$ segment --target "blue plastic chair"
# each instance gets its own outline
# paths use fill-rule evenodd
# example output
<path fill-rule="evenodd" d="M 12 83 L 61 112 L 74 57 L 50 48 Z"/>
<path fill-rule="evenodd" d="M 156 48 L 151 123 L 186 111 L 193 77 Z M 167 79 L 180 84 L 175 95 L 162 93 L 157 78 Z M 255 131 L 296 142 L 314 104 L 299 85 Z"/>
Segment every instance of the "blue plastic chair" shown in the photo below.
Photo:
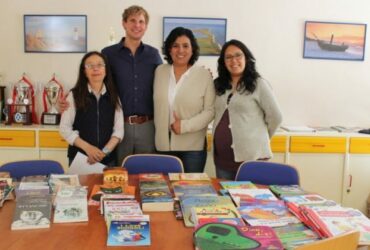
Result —
<path fill-rule="evenodd" d="M 0 172 L 9 172 L 12 178 L 20 180 L 23 176 L 41 175 L 60 174 L 64 174 L 64 170 L 62 166 L 59 162 L 51 160 L 30 160 L 26 161 L 18 161 L 6 163 L 0 167 Z"/>
<path fill-rule="evenodd" d="M 161 173 L 165 174 L 172 173 L 184 173 L 182 161 L 177 157 L 169 155 L 155 154 L 136 154 L 132 155 L 126 157 L 122 162 L 122 166 L 127 169 L 128 173 L 129 174 L 152 173 Z"/>
<path fill-rule="evenodd" d="M 250 181 L 253 183 L 263 185 L 299 185 L 300 181 L 299 174 L 296 168 L 290 165 L 265 161 L 246 161 L 241 164 L 236 175 L 235 181 Z"/>

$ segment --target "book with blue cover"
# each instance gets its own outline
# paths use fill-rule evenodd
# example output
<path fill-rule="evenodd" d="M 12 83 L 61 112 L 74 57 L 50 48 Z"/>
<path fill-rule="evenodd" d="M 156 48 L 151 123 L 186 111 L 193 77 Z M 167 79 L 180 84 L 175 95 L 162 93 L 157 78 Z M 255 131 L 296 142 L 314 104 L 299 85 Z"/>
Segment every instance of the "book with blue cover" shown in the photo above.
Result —
<path fill-rule="evenodd" d="M 107 242 L 107 246 L 147 246 L 151 244 L 149 215 L 141 215 L 139 219 L 136 215 L 136 219 L 132 219 L 128 218 L 127 220 L 111 221 L 109 229 Z"/>

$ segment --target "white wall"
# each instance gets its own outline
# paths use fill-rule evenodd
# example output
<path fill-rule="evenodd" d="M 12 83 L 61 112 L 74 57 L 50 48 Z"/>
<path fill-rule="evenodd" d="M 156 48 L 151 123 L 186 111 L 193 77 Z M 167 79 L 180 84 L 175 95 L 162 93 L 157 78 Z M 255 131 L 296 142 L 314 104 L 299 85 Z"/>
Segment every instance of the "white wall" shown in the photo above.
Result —
<path fill-rule="evenodd" d="M 362 23 L 370 23 L 370 2 L 366 0 L 196 0 L 179 1 L 175 0 L 63 0 L 0 0 L 0 73 L 2 77 L 2 85 L 12 86 L 21 76 L 24 71 L 39 87 L 47 82 L 55 71 L 59 80 L 69 89 L 75 82 L 77 75 L 77 67 L 83 54 L 48 54 L 24 53 L 23 40 L 23 14 L 88 14 L 88 50 L 99 50 L 107 45 L 110 26 L 114 28 L 118 40 L 123 33 L 121 26 L 121 16 L 123 9 L 133 4 L 141 5 L 150 12 L 151 18 L 144 41 L 158 48 L 161 46 L 162 16 L 197 17 L 212 17 L 227 18 L 228 22 L 227 39 L 236 38 L 244 41 L 256 57 L 258 70 L 272 85 L 283 111 L 285 124 L 296 125 L 329 125 L 370 126 L 370 65 L 368 52 L 370 40 L 366 45 L 365 61 L 346 61 L 302 59 L 304 24 L 305 20 Z M 201 57 L 199 63 L 207 66 L 216 74 L 216 57 Z M 42 102 L 39 94 L 38 102 Z"/>

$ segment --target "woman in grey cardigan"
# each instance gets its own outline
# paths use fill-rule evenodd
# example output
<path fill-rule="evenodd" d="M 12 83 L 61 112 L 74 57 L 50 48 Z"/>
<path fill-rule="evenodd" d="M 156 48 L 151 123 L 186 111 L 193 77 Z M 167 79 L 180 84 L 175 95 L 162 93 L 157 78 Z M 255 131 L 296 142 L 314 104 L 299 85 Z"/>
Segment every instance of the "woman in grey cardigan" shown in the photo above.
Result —
<path fill-rule="evenodd" d="M 218 178 L 234 179 L 240 164 L 244 161 L 250 160 L 267 159 L 272 158 L 272 153 L 270 147 L 270 139 L 283 120 L 279 107 L 273 94 L 270 86 L 259 74 L 255 68 L 255 59 L 247 47 L 241 42 L 237 40 L 230 40 L 224 44 L 218 62 L 218 72 L 219 76 L 214 81 L 216 91 L 215 112 L 215 118 L 213 127 L 214 139 L 214 159 L 216 167 L 216 174 Z"/>

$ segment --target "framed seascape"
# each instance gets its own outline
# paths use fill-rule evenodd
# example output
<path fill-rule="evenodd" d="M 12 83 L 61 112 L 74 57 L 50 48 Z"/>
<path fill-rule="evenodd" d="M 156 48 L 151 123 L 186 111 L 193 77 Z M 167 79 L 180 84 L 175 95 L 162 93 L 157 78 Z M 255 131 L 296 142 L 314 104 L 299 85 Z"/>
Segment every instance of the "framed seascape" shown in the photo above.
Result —
<path fill-rule="evenodd" d="M 226 35 L 227 19 L 221 18 L 202 18 L 180 17 L 163 17 L 163 40 L 164 42 L 171 30 L 179 26 L 190 29 L 194 34 L 200 47 L 200 55 L 218 56 L 221 50 L 222 45 L 226 42 Z"/>
<path fill-rule="evenodd" d="M 307 58 L 341 60 L 351 60 L 362 61 L 364 60 L 365 50 L 366 30 L 367 24 L 351 23 L 318 22 L 313 21 L 305 21 L 304 44 L 303 58 Z"/>
<path fill-rule="evenodd" d="M 24 15 L 24 44 L 25 52 L 32 53 L 83 53 L 87 52 L 87 15 Z"/>

